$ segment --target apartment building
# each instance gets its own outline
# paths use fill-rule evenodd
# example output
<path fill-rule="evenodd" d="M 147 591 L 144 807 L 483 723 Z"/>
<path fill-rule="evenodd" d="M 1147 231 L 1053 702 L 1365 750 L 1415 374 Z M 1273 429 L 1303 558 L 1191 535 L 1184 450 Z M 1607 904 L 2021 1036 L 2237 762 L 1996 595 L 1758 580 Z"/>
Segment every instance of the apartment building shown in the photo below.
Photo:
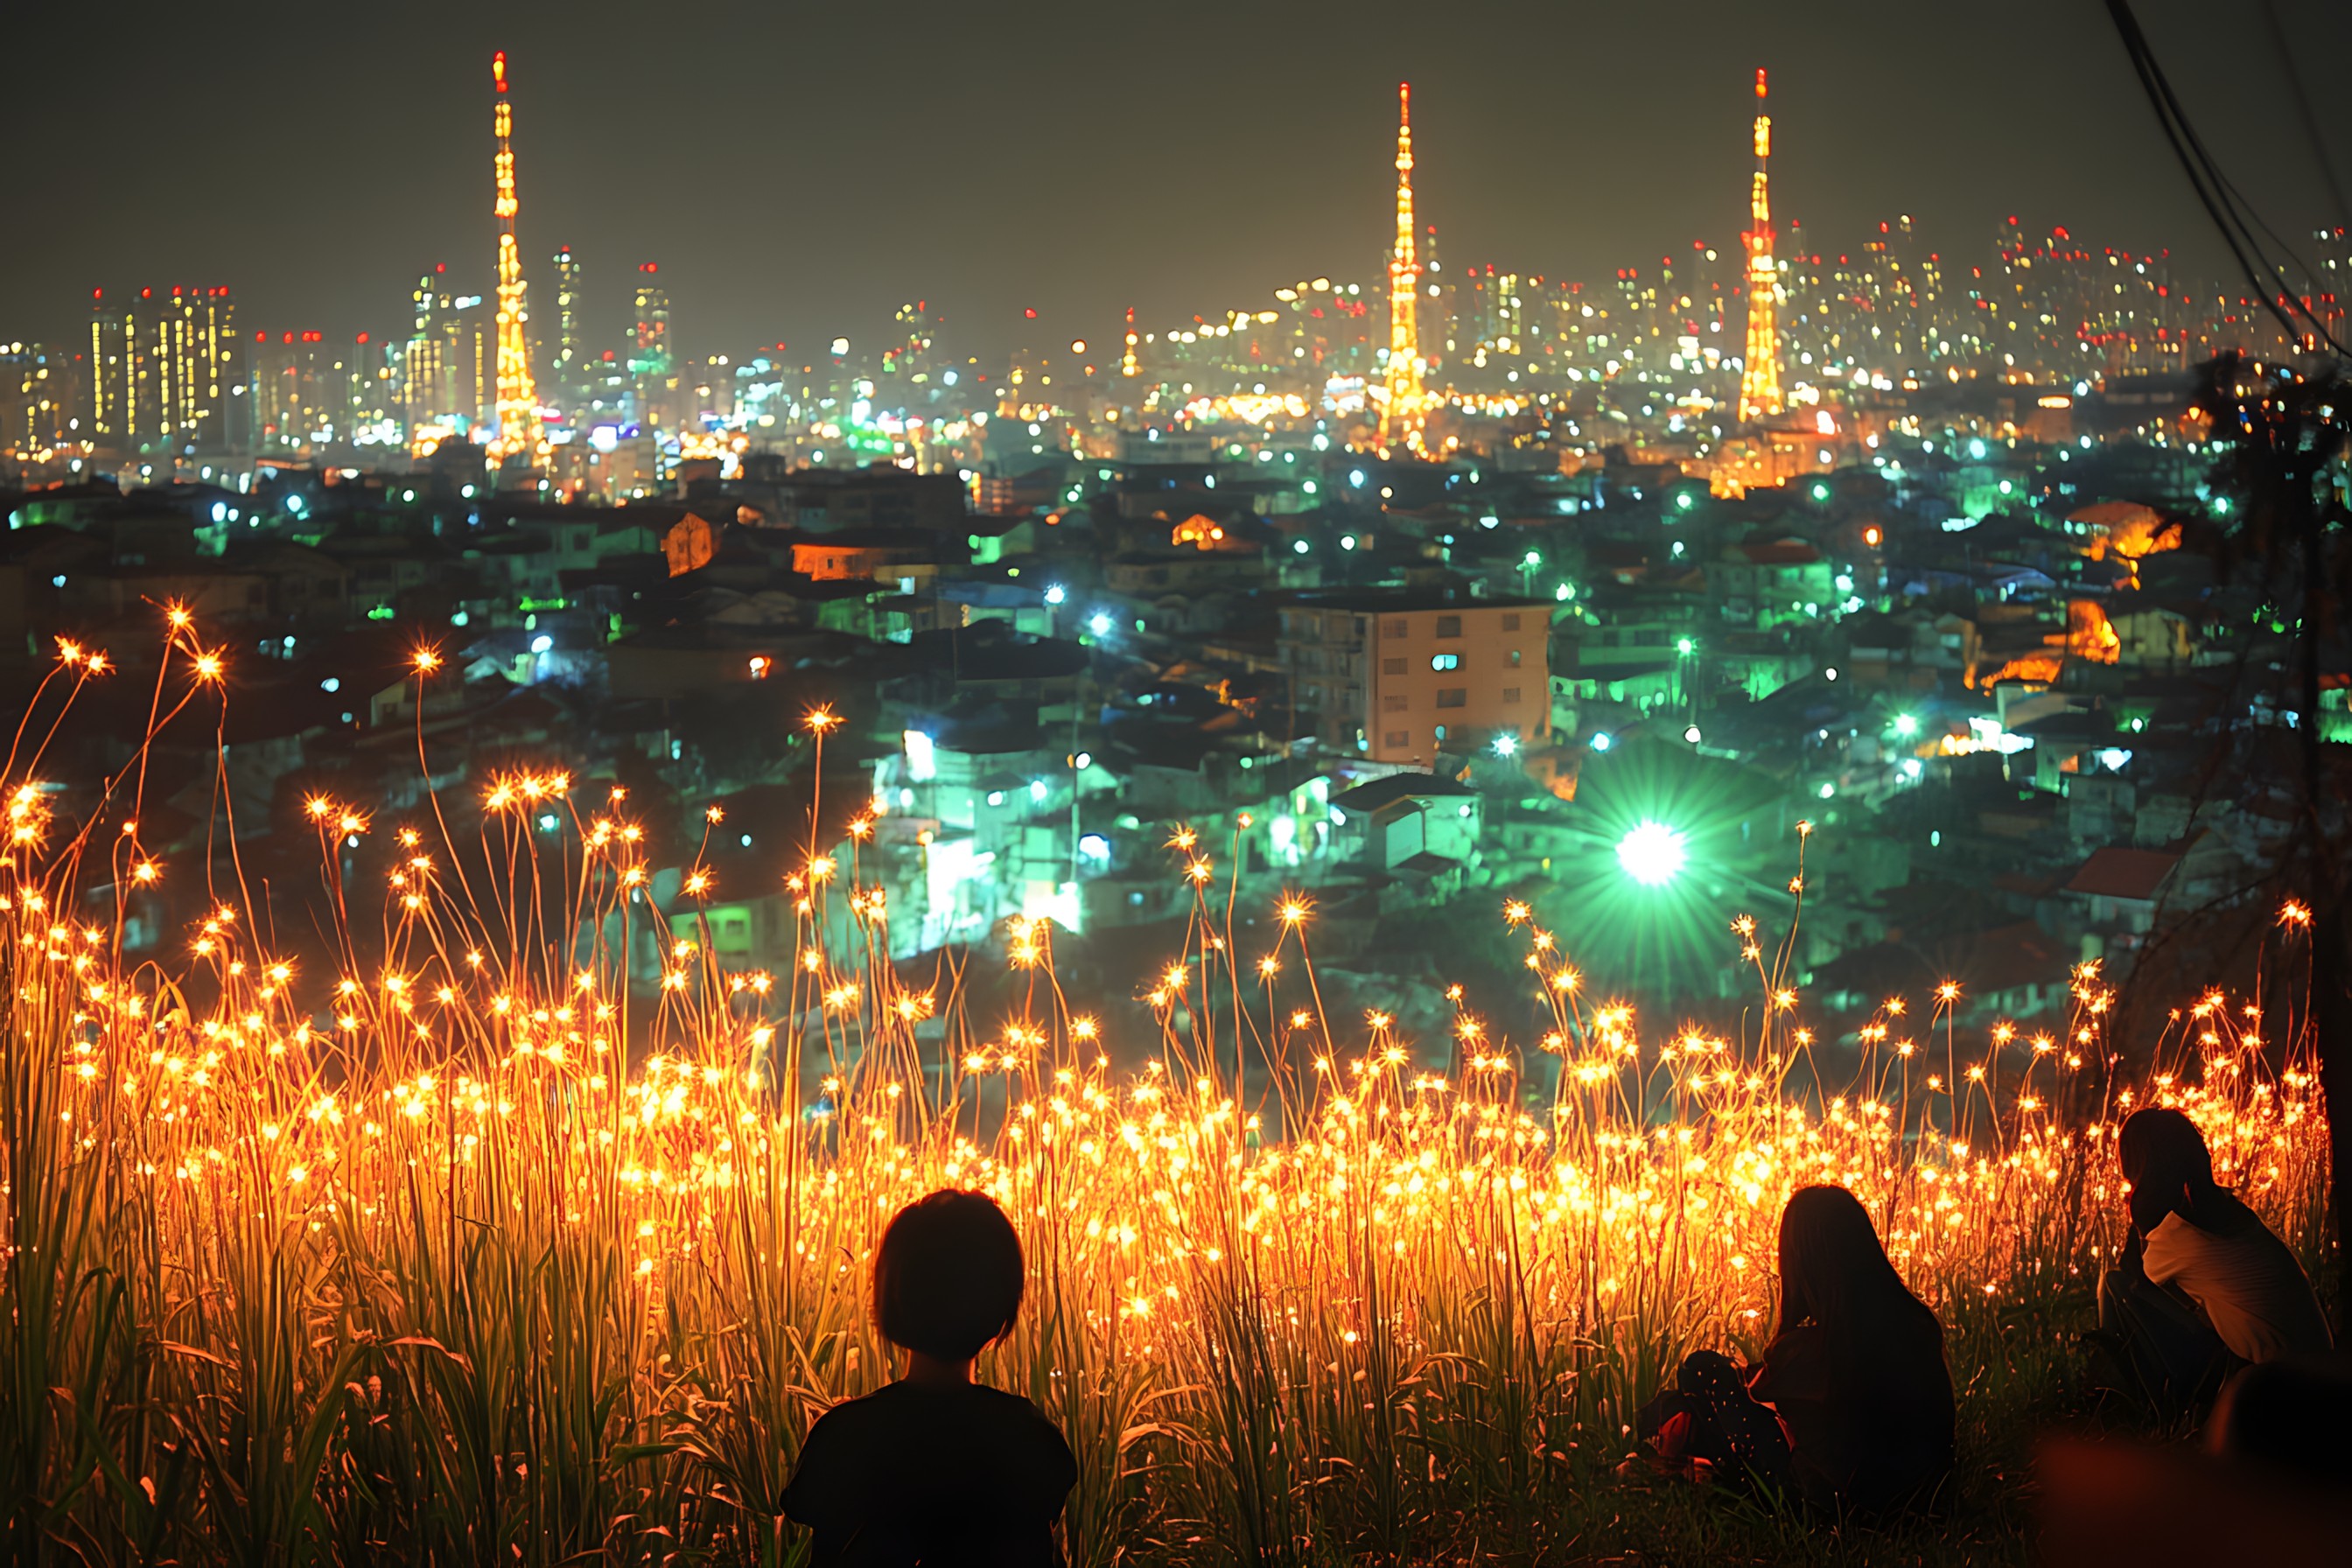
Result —
<path fill-rule="evenodd" d="M 1518 745 L 1536 742 L 1549 732 L 1549 636 L 1552 605 L 1533 599 L 1475 598 L 1458 591 L 1400 587 L 1311 595 L 1282 608 L 1279 647 L 1301 736 L 1380 762 L 1430 765 L 1441 752 L 1461 755 L 1508 735 Z"/>

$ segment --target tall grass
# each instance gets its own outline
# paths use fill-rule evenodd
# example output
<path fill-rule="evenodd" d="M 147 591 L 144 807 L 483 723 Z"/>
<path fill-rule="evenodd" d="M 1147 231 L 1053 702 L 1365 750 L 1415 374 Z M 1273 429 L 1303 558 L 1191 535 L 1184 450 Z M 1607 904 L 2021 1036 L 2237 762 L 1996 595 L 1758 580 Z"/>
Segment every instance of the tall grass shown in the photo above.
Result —
<path fill-rule="evenodd" d="M 1321 1009 L 1304 900 L 1279 904 L 1271 952 L 1242 953 L 1213 859 L 1187 829 L 1170 843 L 1197 897 L 1181 948 L 1144 988 L 1158 1037 L 1121 1043 L 1129 1075 L 1055 980 L 1052 927 L 1014 925 L 1003 945 L 1025 1000 L 1004 1017 L 979 1016 L 951 973 L 919 983 L 887 960 L 887 899 L 859 865 L 871 819 L 786 868 L 801 934 L 788 972 L 737 974 L 657 922 L 668 956 L 651 1013 L 626 997 L 625 943 L 653 922 L 642 841 L 620 797 L 585 805 L 554 771 L 490 780 L 462 844 L 442 812 L 378 827 L 360 803 L 314 800 L 341 972 L 306 975 L 255 940 L 258 909 L 232 889 L 188 934 L 176 968 L 126 961 L 117 932 L 73 918 L 93 856 L 133 889 L 184 872 L 147 858 L 133 829 L 69 836 L 30 776 L 41 746 L 21 739 L 5 784 L 14 842 L 0 883 L 9 1024 L 0 1045 L 0 1495 L 11 1562 L 792 1563 L 807 1550 L 780 1504 L 802 1436 L 821 1411 L 893 1375 L 862 1303 L 870 1250 L 898 1205 L 942 1184 L 989 1191 L 1022 1228 L 1033 1274 L 1028 1309 L 981 1372 L 1040 1404 L 1079 1456 L 1064 1534 L 1074 1563 L 1297 1563 L 1622 1549 L 1632 1516 L 1701 1552 L 1726 1526 L 1688 1500 L 1591 1502 L 1637 1407 L 1694 1346 L 1758 1350 L 1771 1323 L 1776 1220 L 1795 1185 L 1843 1182 L 1871 1205 L 1906 1276 L 1946 1317 L 1963 1398 L 2029 1400 L 2053 1375 L 2048 1303 L 2083 1292 L 2115 1230 L 2114 1126 L 2135 1103 L 2179 1103 L 2204 1123 L 2229 1179 L 2299 1245 L 2321 1240 L 2326 1132 L 2301 1045 L 2263 1039 L 2258 1014 L 2210 994 L 2187 1006 L 2147 1076 L 2122 1083 L 2096 967 L 2078 970 L 2064 1030 L 1961 1037 L 1957 990 L 1882 1009 L 1834 1073 L 1767 940 L 1744 918 L 1729 932 L 1756 967 L 1761 1023 L 1738 1038 L 1645 1032 L 1628 1005 L 1606 1003 L 1519 906 L 1497 910 L 1496 941 L 1517 943 L 1553 1027 L 1515 1043 L 1465 1013 L 1440 1051 Z M 155 689 L 159 724 L 218 676 L 178 622 Z M 343 888 L 344 844 L 396 833 L 386 886 Z M 1750 1520 L 1747 1544 L 1814 1550 L 1795 1526 Z M 71 649 L 52 681 L 89 679 L 90 656 Z"/>

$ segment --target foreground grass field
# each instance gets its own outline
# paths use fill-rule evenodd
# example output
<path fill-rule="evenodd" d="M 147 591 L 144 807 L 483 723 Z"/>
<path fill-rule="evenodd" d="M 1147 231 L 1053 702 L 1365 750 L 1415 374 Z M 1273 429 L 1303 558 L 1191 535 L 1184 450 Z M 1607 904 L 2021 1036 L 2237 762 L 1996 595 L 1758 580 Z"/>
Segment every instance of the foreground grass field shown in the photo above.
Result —
<path fill-rule="evenodd" d="M 1028 1308 L 982 1374 L 1034 1398 L 1066 1432 L 1081 1465 L 1066 1526 L 1073 1563 L 2005 1561 L 2026 1553 L 2032 1435 L 2084 1413 L 2070 1351 L 2116 1220 L 2112 1131 L 2132 1104 L 2178 1102 L 2203 1122 L 2227 1179 L 2306 1253 L 2322 1244 L 2326 1131 L 2293 1026 L 2266 1039 L 2258 1003 L 2192 996 L 2144 1068 L 2125 1076 L 2096 969 L 2079 970 L 2064 1028 L 1962 1033 L 1953 991 L 1890 1005 L 1834 1055 L 1812 1037 L 1770 942 L 1743 918 L 1730 931 L 1756 967 L 1760 1023 L 1741 1038 L 1648 1035 L 1515 906 L 1496 911 L 1554 1026 L 1516 1042 L 1466 1016 L 1433 1047 L 1318 1007 L 1306 903 L 1284 903 L 1272 952 L 1235 952 L 1208 853 L 1181 831 L 1171 845 L 1201 897 L 1181 951 L 1143 985 L 1160 1036 L 1121 1047 L 1143 1070 L 1115 1076 L 1099 1026 L 1064 1002 L 1045 924 L 1006 931 L 1002 951 L 1026 1003 L 979 1017 L 955 973 L 917 984 L 881 958 L 885 901 L 848 853 L 795 858 L 803 944 L 788 973 L 730 974 L 692 940 L 674 943 L 650 1018 L 626 1006 L 618 952 L 649 874 L 619 801 L 581 804 L 548 773 L 491 782 L 478 844 L 450 844 L 436 818 L 376 825 L 354 804 L 313 802 L 334 902 L 383 910 L 341 924 L 341 973 L 301 974 L 253 940 L 257 911 L 226 896 L 181 945 L 184 969 L 125 964 L 114 932 L 73 920 L 80 857 L 38 788 L 6 781 L 16 851 L 0 879 L 10 1017 L 1 1044 L 0 1489 L 11 1562 L 792 1563 L 806 1550 L 777 1502 L 809 1422 L 891 1374 L 862 1306 L 866 1258 L 897 1206 L 942 1184 L 990 1191 L 1022 1227 L 1034 1275 Z M 1948 1518 L 1882 1534 L 1851 1534 L 1690 1488 L 1617 1476 L 1633 1413 L 1689 1348 L 1759 1349 L 1772 1324 L 1774 1233 L 1786 1194 L 1815 1180 L 1846 1184 L 1871 1206 L 1906 1277 L 1944 1315 L 1962 1415 L 1962 1487 Z M 398 836 L 385 887 L 343 889 L 341 845 L 371 833 Z M 161 875 L 131 843 L 99 846 L 132 884 Z"/>

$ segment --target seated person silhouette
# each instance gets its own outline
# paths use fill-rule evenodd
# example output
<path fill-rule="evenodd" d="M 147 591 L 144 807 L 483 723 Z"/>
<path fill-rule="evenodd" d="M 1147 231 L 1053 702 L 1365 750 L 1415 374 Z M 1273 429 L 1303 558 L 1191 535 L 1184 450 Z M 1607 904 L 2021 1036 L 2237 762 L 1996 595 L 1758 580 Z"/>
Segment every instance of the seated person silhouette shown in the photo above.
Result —
<path fill-rule="evenodd" d="M 1745 1370 L 1717 1352 L 1697 1352 L 1682 1363 L 1675 1388 L 1646 1405 L 1637 1417 L 1639 1433 L 1667 1461 L 1738 1484 L 1786 1485 L 1810 1508 L 1868 1517 L 1934 1506 L 1952 1467 L 1956 1407 L 1939 1321 L 1908 1289 L 1885 1251 L 1867 1212 L 1846 1188 L 1817 1184 L 1795 1192 L 1784 1209 L 1777 1246 L 1781 1290 L 1777 1328 L 1759 1364 Z"/>
<path fill-rule="evenodd" d="M 882 1336 L 907 1353 L 907 1374 L 873 1394 L 833 1406 L 810 1429 L 784 1497 L 785 1512 L 814 1531 L 813 1568 L 1050 1568 L 1064 1561 L 1053 1531 L 1076 1478 L 1075 1457 L 1063 1436 L 1029 1400 L 974 1382 L 976 1356 L 1012 1330 L 1024 1294 L 1024 1263 L 1017 1235 L 998 1205 L 979 1193 L 941 1189 L 908 1206 L 890 1222 L 875 1258 L 872 1286 L 873 1319 Z"/>
<path fill-rule="evenodd" d="M 2118 1160 L 2128 1191 L 2129 1233 L 2116 1266 L 2099 1282 L 2100 1331 L 2091 1339 L 2110 1363 L 2095 1373 L 2103 1383 L 2136 1398 L 2158 1420 L 2175 1419 L 2208 1405 L 2226 1378 L 2240 1367 L 2291 1356 L 2326 1355 L 2332 1344 L 2328 1326 L 2309 1280 L 2292 1252 L 2242 1202 L 2215 1182 L 2210 1152 L 2196 1124 L 2178 1109 L 2148 1108 L 2128 1117 L 2118 1136 Z"/>

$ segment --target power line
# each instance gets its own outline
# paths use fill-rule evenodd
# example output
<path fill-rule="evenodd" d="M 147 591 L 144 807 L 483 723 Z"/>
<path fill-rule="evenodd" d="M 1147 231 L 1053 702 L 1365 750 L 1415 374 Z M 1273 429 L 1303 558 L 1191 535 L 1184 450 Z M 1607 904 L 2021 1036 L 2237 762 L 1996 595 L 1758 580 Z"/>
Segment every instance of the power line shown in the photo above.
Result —
<path fill-rule="evenodd" d="M 2291 341 L 2314 335 L 2340 355 L 2352 356 L 2299 294 L 2278 288 L 2284 269 L 2268 259 L 2254 232 L 2255 226 L 2271 232 L 2206 149 L 2155 56 L 2126 0 L 2107 0 L 2107 8 L 2162 129 L 2189 182 L 2264 309 L 2277 321 Z M 2307 283 L 2311 270 L 2298 260 Z M 2290 307 L 2305 320 L 2302 325 L 2289 312 Z M 2291 248 L 2278 242 L 2294 261 Z"/>

